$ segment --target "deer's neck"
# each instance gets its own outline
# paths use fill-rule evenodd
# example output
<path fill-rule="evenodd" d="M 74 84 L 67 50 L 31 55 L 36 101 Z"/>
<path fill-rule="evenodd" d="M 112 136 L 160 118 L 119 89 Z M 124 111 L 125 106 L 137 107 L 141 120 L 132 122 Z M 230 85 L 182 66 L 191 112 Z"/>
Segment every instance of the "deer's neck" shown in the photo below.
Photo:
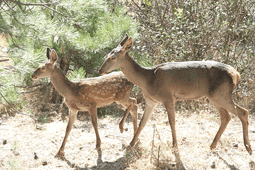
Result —
<path fill-rule="evenodd" d="M 50 77 L 51 81 L 51 82 L 55 88 L 64 98 L 68 98 L 73 97 L 75 96 L 74 87 L 75 84 L 67 79 L 60 69 L 61 68 L 55 67 L 52 72 Z"/>
<path fill-rule="evenodd" d="M 149 90 L 153 76 L 153 71 L 140 66 L 140 65 L 135 62 L 129 55 L 127 52 L 125 57 L 126 59 L 125 64 L 122 68 L 121 66 L 121 70 L 125 75 L 128 79 L 130 81 L 134 84 L 138 86 L 143 90 Z"/>

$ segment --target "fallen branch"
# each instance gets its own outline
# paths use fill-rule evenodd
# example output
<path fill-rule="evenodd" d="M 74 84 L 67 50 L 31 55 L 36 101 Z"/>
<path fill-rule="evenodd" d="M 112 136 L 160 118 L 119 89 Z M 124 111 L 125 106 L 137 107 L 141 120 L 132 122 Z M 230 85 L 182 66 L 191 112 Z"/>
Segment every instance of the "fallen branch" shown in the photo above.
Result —
<path fill-rule="evenodd" d="M 0 91 L 0 94 L 7 103 L 7 104 L 11 106 L 12 109 L 13 107 L 9 102 L 3 95 Z"/>
<path fill-rule="evenodd" d="M 0 60 L 0 62 L 10 61 L 8 60 L 10 59 L 4 59 Z"/>
<path fill-rule="evenodd" d="M 1 92 L 0 93 L 0 94 L 2 97 L 11 108 L 11 109 L 19 114 L 25 115 L 31 117 L 34 121 L 34 116 L 29 115 L 21 112 L 20 111 L 15 109 L 9 101 L 5 98 Z"/>

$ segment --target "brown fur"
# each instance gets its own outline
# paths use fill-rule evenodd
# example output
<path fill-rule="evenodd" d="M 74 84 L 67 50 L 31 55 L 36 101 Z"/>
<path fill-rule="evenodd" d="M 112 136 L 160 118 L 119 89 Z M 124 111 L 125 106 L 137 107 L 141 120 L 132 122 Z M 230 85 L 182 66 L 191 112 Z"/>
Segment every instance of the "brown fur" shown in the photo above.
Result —
<path fill-rule="evenodd" d="M 65 102 L 69 109 L 69 121 L 66 129 L 66 133 L 64 139 L 57 155 L 57 156 L 64 159 L 64 150 L 67 139 L 77 115 L 78 111 L 88 111 L 91 117 L 92 122 L 96 135 L 96 147 L 100 153 L 101 149 L 100 148 L 101 142 L 98 130 L 97 119 L 97 108 L 106 106 L 111 104 L 115 102 L 127 108 L 124 116 L 119 124 L 120 131 L 123 132 L 123 125 L 127 116 L 131 111 L 132 115 L 134 130 L 134 135 L 137 130 L 137 112 L 136 99 L 130 97 L 130 93 L 134 85 L 129 81 L 127 79 L 122 72 L 114 72 L 110 74 L 103 76 L 92 78 L 87 78 L 82 80 L 78 82 L 73 82 L 68 80 L 57 65 L 55 64 L 58 59 L 56 51 L 48 48 L 46 53 L 49 60 L 50 61 L 46 63 L 41 67 L 40 67 L 33 73 L 32 78 L 35 79 L 50 77 L 52 83 L 55 88 L 64 98 Z"/>
<path fill-rule="evenodd" d="M 240 80 L 240 73 L 232 67 L 230 65 L 226 65 L 226 68 L 228 73 L 232 78 L 234 86 L 235 88 Z"/>
<path fill-rule="evenodd" d="M 206 96 L 219 112 L 221 120 L 221 125 L 211 145 L 211 149 L 215 148 L 221 136 L 225 130 L 231 118 L 229 112 L 235 114 L 241 120 L 243 127 L 243 131 L 244 145 L 249 154 L 253 154 L 249 140 L 248 129 L 248 111 L 235 103 L 233 101 L 232 97 L 233 87 L 236 87 L 240 79 L 240 74 L 232 67 L 222 63 L 214 61 L 199 61 L 177 62 L 170 62 L 161 64 L 150 68 L 146 67 L 142 67 L 139 65 L 129 56 L 128 51 L 131 49 L 133 42 L 132 38 L 126 35 L 120 45 L 109 53 L 98 73 L 104 74 L 118 68 L 125 74 L 129 81 L 135 84 L 141 88 L 146 102 L 145 110 L 138 129 L 130 145 L 134 146 L 138 139 L 140 133 L 149 119 L 151 114 L 158 103 L 162 103 L 166 107 L 169 123 L 172 131 L 173 145 L 174 150 L 178 152 L 177 137 L 175 127 L 175 105 L 176 101 L 185 100 L 191 100 L 198 99 Z"/>

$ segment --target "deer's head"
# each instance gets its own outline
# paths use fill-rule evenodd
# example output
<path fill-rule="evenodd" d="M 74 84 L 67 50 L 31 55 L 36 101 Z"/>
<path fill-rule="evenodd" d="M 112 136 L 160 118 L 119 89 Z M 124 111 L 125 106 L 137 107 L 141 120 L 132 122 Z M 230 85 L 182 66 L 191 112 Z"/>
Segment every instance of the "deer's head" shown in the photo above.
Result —
<path fill-rule="evenodd" d="M 32 77 L 34 80 L 42 78 L 50 77 L 50 76 L 52 72 L 52 71 L 56 65 L 57 64 L 55 64 L 58 59 L 58 57 L 56 51 L 54 49 L 52 50 L 49 48 L 47 48 L 46 55 L 48 59 L 48 61 L 46 61 L 43 65 L 36 69 L 32 75 Z"/>
<path fill-rule="evenodd" d="M 125 56 L 127 52 L 131 49 L 133 43 L 132 38 L 133 37 L 128 37 L 127 33 L 117 47 L 110 52 L 105 58 L 106 58 L 104 62 L 100 68 L 99 71 L 100 74 L 102 75 L 107 73 L 118 68 L 121 68 L 124 64 L 125 66 Z"/>

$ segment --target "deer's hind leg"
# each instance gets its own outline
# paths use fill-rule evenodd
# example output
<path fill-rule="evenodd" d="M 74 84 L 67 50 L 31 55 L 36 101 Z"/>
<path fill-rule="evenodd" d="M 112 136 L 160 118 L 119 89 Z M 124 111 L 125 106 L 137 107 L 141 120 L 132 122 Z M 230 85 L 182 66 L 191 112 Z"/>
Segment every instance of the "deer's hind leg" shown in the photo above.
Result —
<path fill-rule="evenodd" d="M 238 116 L 239 119 L 241 120 L 243 129 L 243 135 L 244 145 L 249 154 L 252 155 L 252 151 L 251 146 L 249 141 L 248 128 L 249 123 L 248 122 L 248 111 L 245 109 L 241 107 L 232 101 L 232 102 L 225 107 L 228 110 L 232 113 Z"/>
<path fill-rule="evenodd" d="M 226 84 L 223 84 L 218 90 L 212 94 L 209 98 L 216 106 L 216 108 L 219 107 L 221 108 L 219 112 L 221 113 L 219 114 L 226 114 L 226 111 L 223 111 L 223 109 L 228 111 L 236 115 L 241 121 L 243 129 L 243 135 L 244 145 L 246 149 L 251 156 L 252 152 L 251 147 L 249 140 L 248 131 L 248 111 L 240 106 L 233 102 L 232 97 L 232 88 L 228 87 L 230 86 Z M 216 138 L 211 147 L 216 146 L 217 141 L 221 134 L 223 133 L 224 125 L 223 125 L 222 129 L 222 133 L 221 131 L 217 133 Z"/>
<path fill-rule="evenodd" d="M 217 143 L 219 140 L 221 136 L 225 130 L 227 126 L 227 125 L 231 119 L 231 118 L 227 110 L 223 108 L 216 105 L 215 106 L 215 107 L 219 113 L 221 122 L 220 128 L 219 129 L 210 147 L 212 149 L 216 148 Z"/>
<path fill-rule="evenodd" d="M 129 113 L 130 112 L 131 112 L 133 124 L 134 132 L 134 136 L 137 130 L 137 107 L 136 103 L 137 103 L 136 99 L 132 98 L 129 98 L 128 96 L 128 98 L 122 101 L 120 101 L 116 102 L 127 108 L 124 115 L 119 124 L 119 126 L 121 133 L 123 132 L 124 128 L 123 129 L 124 123 Z"/>

